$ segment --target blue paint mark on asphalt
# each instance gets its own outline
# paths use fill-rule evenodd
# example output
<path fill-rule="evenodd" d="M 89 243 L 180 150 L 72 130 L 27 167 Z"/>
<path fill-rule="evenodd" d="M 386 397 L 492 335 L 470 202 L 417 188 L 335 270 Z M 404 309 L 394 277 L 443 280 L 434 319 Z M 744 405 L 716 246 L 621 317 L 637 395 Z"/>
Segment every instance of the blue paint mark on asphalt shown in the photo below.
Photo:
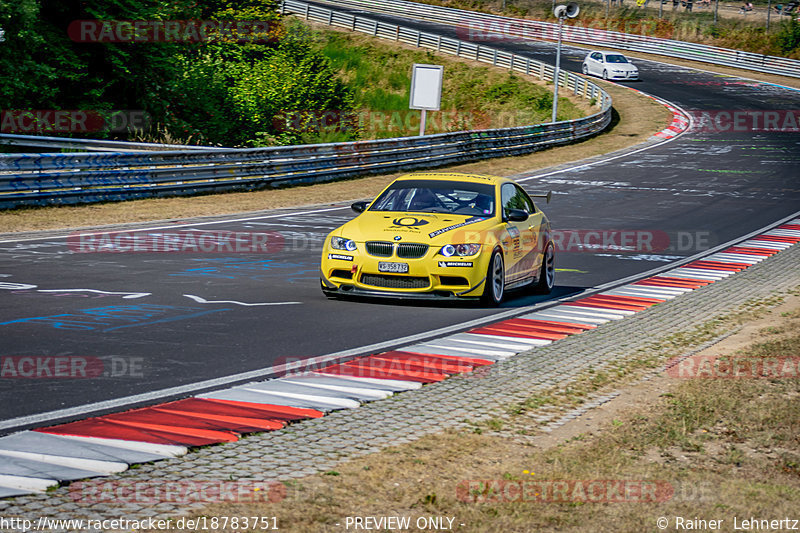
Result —
<path fill-rule="evenodd" d="M 238 258 L 224 257 L 226 258 L 217 258 L 191 259 L 204 265 L 194 268 L 189 268 L 169 275 L 171 276 L 188 277 L 201 277 L 232 280 L 242 278 L 246 278 L 254 280 L 261 280 L 278 277 L 294 282 L 299 280 L 316 279 L 318 272 L 317 268 L 309 268 L 311 264 L 295 262 L 282 262 L 274 260 L 249 260 Z"/>
<path fill-rule="evenodd" d="M 143 326 L 158 323 L 169 322 L 188 319 L 212 313 L 231 310 L 229 308 L 206 310 L 196 307 L 181 307 L 164 305 L 140 304 L 141 305 L 110 306 L 80 310 L 73 313 L 23 318 L 5 322 L 0 322 L 0 326 L 4 326 L 23 323 L 49 325 L 56 329 L 87 331 L 100 330 L 105 332 L 123 328 Z"/>

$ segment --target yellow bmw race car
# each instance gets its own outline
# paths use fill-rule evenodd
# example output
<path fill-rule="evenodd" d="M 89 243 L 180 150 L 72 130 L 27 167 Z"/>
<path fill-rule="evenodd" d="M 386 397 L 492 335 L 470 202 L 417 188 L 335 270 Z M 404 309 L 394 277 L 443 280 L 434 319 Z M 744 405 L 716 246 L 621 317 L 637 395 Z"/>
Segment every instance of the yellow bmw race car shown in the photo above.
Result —
<path fill-rule="evenodd" d="M 357 202 L 351 206 L 360 215 L 329 233 L 324 243 L 320 271 L 322 291 L 328 296 L 355 295 L 400 298 L 461 298 L 482 299 L 489 305 L 499 305 L 507 290 L 530 285 L 539 293 L 550 293 L 554 283 L 554 251 L 548 219 L 522 188 L 510 179 L 500 177 L 449 173 L 417 173 L 402 176 L 393 182 L 373 202 Z"/>

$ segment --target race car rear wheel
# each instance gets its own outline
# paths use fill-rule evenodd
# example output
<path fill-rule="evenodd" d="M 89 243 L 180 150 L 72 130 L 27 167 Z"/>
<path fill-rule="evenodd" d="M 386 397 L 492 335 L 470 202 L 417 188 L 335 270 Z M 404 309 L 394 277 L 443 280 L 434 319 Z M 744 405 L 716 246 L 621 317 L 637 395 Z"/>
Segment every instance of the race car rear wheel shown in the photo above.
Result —
<path fill-rule="evenodd" d="M 535 287 L 534 288 L 534 292 L 538 294 L 549 294 L 552 290 L 554 286 L 555 270 L 554 251 L 554 247 L 552 243 L 549 243 L 544 254 L 539 278 Z"/>
<path fill-rule="evenodd" d="M 495 250 L 492 255 L 487 271 L 484 290 L 482 298 L 485 303 L 492 306 L 498 306 L 502 301 L 504 296 L 505 278 L 505 272 L 503 256 L 499 250 Z"/>

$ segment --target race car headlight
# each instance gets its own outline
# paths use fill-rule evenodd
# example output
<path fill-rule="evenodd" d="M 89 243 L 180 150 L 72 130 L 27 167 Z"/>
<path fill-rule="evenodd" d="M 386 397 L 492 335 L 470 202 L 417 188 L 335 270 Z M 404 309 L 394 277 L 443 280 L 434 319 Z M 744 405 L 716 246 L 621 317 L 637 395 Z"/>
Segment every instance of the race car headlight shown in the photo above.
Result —
<path fill-rule="evenodd" d="M 449 244 L 442 247 L 439 253 L 445 257 L 458 256 L 464 257 L 476 255 L 480 251 L 481 245 L 479 244 L 457 244 L 455 245 Z"/>
<path fill-rule="evenodd" d="M 331 240 L 331 247 L 338 250 L 355 251 L 357 248 L 356 243 L 352 240 L 334 236 Z"/>

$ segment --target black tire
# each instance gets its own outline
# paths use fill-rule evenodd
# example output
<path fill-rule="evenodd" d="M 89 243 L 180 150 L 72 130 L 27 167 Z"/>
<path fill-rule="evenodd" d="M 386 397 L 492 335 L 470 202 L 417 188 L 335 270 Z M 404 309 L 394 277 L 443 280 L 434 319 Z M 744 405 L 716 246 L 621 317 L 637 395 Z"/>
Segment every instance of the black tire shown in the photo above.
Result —
<path fill-rule="evenodd" d="M 607 80 L 608 80 L 608 74 L 606 70 L 603 70 L 602 77 L 602 79 Z"/>
<path fill-rule="evenodd" d="M 586 64 L 583 64 L 582 67 L 582 71 L 584 75 L 589 75 L 588 68 Z"/>
<path fill-rule="evenodd" d="M 555 273 L 554 252 L 554 247 L 552 243 L 549 243 L 544 254 L 538 281 L 534 287 L 534 293 L 539 294 L 549 294 L 552 290 L 554 286 Z"/>
<path fill-rule="evenodd" d="M 499 250 L 494 250 L 488 266 L 482 299 L 483 303 L 490 306 L 498 306 L 502 301 L 505 293 L 504 289 L 505 283 L 505 272 L 503 256 Z"/>

